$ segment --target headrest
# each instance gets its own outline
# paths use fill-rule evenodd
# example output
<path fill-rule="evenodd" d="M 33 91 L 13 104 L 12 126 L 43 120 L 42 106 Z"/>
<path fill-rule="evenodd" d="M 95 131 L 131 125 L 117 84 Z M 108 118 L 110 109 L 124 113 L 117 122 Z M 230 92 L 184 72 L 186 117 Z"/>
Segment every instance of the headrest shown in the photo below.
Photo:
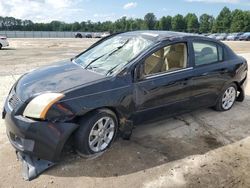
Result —
<path fill-rule="evenodd" d="M 182 44 L 175 44 L 177 45 L 172 45 L 170 48 L 170 52 L 183 52 L 184 45 Z"/>
<path fill-rule="evenodd" d="M 178 52 L 183 52 L 184 45 L 180 44 L 175 46 L 175 50 Z"/>
<path fill-rule="evenodd" d="M 155 55 L 162 58 L 164 55 L 164 49 L 161 49 L 156 52 L 155 51 Z"/>
<path fill-rule="evenodd" d="M 201 50 L 201 54 L 204 56 L 205 55 L 213 54 L 213 52 L 212 48 L 208 47 L 206 47 Z"/>

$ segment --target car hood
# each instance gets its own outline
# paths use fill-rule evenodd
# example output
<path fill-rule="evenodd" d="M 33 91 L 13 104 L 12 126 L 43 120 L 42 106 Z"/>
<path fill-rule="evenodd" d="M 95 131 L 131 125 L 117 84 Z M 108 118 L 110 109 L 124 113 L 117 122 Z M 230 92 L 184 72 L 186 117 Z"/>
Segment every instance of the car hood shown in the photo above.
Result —
<path fill-rule="evenodd" d="M 50 92 L 63 92 L 73 88 L 79 86 L 93 82 L 105 78 L 105 76 L 84 69 L 80 66 L 75 64 L 70 61 L 63 61 L 65 62 L 60 62 L 52 65 L 37 69 L 22 76 L 18 81 L 15 88 L 17 96 L 23 101 L 25 101 L 32 96 L 39 94 L 37 93 Z"/>

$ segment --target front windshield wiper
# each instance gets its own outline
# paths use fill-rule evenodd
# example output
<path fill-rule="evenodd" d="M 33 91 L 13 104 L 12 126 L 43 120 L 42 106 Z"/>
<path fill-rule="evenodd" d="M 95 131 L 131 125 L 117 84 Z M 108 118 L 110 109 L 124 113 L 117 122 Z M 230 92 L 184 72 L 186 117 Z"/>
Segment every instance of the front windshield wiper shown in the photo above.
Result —
<path fill-rule="evenodd" d="M 110 69 L 106 74 L 106 76 L 112 74 L 114 69 L 115 69 L 121 64 L 117 64 L 117 65 Z"/>
<path fill-rule="evenodd" d="M 106 59 L 115 53 L 119 50 L 123 48 L 126 44 L 129 44 L 127 43 L 131 40 L 129 39 L 127 40 L 126 41 L 123 45 L 122 45 L 118 47 L 113 51 L 109 54 L 108 55 Z"/>
<path fill-rule="evenodd" d="M 94 63 L 94 62 L 107 55 L 107 58 L 106 59 L 112 55 L 116 52 L 124 47 L 129 41 L 129 39 L 122 45 L 117 47 L 116 49 L 109 53 L 106 53 L 100 56 L 93 60 L 86 66 L 85 67 L 86 70 L 89 66 L 90 68 L 90 65 Z"/>
<path fill-rule="evenodd" d="M 107 54 L 104 54 L 96 58 L 86 65 L 85 68 L 86 70 L 89 66 L 90 68 L 90 65 L 99 59 L 106 55 Z"/>

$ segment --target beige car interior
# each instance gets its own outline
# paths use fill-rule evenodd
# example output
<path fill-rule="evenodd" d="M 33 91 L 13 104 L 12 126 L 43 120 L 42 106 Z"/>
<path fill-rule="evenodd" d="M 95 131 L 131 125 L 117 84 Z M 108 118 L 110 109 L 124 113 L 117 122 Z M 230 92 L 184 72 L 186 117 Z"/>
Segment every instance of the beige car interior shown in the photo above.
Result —
<path fill-rule="evenodd" d="M 156 73 L 172 71 L 184 68 L 188 67 L 187 66 L 187 48 L 185 43 L 180 43 L 168 46 L 167 46 L 161 49 L 154 53 L 145 60 L 144 69 L 144 73 L 145 75 L 156 74 Z"/>

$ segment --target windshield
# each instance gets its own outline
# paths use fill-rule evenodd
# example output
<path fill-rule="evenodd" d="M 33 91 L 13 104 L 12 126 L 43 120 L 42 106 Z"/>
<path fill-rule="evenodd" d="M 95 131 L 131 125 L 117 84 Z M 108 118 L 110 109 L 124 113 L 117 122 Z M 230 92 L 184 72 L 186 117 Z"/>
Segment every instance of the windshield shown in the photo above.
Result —
<path fill-rule="evenodd" d="M 84 53 L 75 59 L 74 62 L 82 66 L 83 68 L 91 70 L 101 74 L 108 75 L 113 73 L 117 71 L 129 62 L 134 58 L 141 52 L 148 47 L 154 42 L 141 36 L 118 35 L 111 38 L 103 42 L 89 50 Z"/>
<path fill-rule="evenodd" d="M 243 36 L 249 36 L 250 34 L 250 32 L 246 33 L 244 33 Z"/>

